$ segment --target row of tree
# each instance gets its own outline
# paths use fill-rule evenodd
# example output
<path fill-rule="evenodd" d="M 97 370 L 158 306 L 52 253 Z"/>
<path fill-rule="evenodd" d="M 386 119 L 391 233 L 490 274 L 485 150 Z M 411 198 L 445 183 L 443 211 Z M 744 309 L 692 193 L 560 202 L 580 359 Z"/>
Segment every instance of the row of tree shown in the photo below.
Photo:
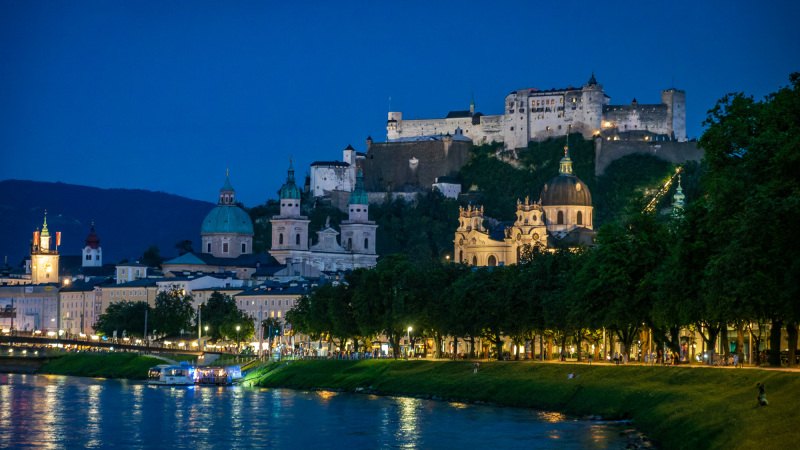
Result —
<path fill-rule="evenodd" d="M 436 353 L 441 353 L 442 336 L 487 340 L 497 346 L 499 356 L 502 335 L 519 344 L 537 334 L 558 338 L 565 348 L 568 338 L 580 345 L 584 339 L 596 340 L 601 328 L 614 334 L 626 353 L 643 330 L 652 330 L 653 341 L 678 352 L 680 328 L 697 330 L 713 352 L 720 337 L 724 338 L 722 348 L 727 353 L 727 327 L 737 329 L 737 346 L 742 346 L 745 331 L 755 332 L 753 344 L 758 345 L 764 329 L 770 328 L 770 364 L 780 365 L 781 332 L 787 330 L 790 363 L 794 363 L 797 344 L 797 324 L 800 319 L 800 235 L 793 229 L 800 220 L 800 74 L 791 75 L 791 84 L 759 102 L 740 94 L 726 96 L 709 112 L 701 142 L 706 154 L 700 173 L 699 195 L 688 204 L 684 215 L 676 220 L 645 213 L 622 216 L 598 230 L 596 247 L 550 252 L 532 247 L 520 265 L 491 268 L 470 268 L 433 259 L 421 263 L 401 254 L 383 258 L 373 270 L 355 270 L 341 286 L 324 285 L 303 299 L 287 315 L 295 330 L 317 337 L 367 342 L 376 335 L 386 335 L 398 356 L 401 339 L 411 325 L 415 335 L 433 339 Z"/>
<path fill-rule="evenodd" d="M 248 340 L 254 336 L 255 324 L 252 318 L 238 308 L 234 298 L 226 294 L 214 292 L 205 303 L 200 304 L 200 318 L 198 316 L 193 297 L 176 289 L 163 291 L 157 294 L 153 308 L 147 302 L 112 302 L 98 320 L 94 327 L 98 334 L 108 336 L 125 336 L 143 337 L 145 332 L 149 335 L 154 335 L 160 338 L 172 338 L 186 336 L 197 336 L 198 325 L 203 328 L 200 332 L 214 342 L 222 340 Z M 275 318 L 269 318 L 263 321 L 264 330 L 270 327 L 277 329 L 281 326 Z"/>

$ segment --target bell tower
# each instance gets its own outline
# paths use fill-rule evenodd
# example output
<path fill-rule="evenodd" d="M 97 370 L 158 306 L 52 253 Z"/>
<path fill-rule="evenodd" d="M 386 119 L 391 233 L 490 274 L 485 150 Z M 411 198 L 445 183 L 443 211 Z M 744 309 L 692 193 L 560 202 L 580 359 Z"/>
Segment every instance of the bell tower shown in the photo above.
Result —
<path fill-rule="evenodd" d="M 35 231 L 31 249 L 31 280 L 32 284 L 55 283 L 59 283 L 59 256 L 57 251 L 57 247 L 60 243 L 60 232 L 56 232 L 56 240 L 54 248 L 51 250 L 51 236 L 48 229 L 45 210 L 45 216 L 43 226 L 41 231 Z"/>
<path fill-rule="evenodd" d="M 290 165 L 288 170 L 286 182 L 279 191 L 280 209 L 280 214 L 273 217 L 270 221 L 272 225 L 272 243 L 270 253 L 276 260 L 282 264 L 289 258 L 293 261 L 307 260 L 309 251 L 308 240 L 308 229 L 309 221 L 307 216 L 301 216 L 301 191 L 295 183 L 295 178 L 293 166 L 290 159 Z"/>

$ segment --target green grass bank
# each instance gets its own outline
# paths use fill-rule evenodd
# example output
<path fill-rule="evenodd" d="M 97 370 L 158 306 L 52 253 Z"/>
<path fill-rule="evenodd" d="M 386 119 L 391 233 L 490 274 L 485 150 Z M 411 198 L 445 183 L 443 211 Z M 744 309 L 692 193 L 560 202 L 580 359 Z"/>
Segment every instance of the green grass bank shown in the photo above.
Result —
<path fill-rule="evenodd" d="M 796 448 L 800 439 L 799 413 L 800 403 L 800 373 L 750 369 L 726 369 L 699 367 L 665 367 L 519 363 L 509 362 L 482 362 L 476 375 L 472 362 L 411 361 L 372 360 L 368 361 L 297 361 L 265 373 L 257 382 L 258 386 L 303 389 L 329 388 L 355 391 L 358 387 L 386 395 L 411 396 L 435 396 L 445 400 L 490 402 L 508 406 L 527 407 L 576 415 L 600 415 L 607 419 L 632 419 L 635 426 L 664 448 Z M 757 406 L 757 382 L 765 383 L 769 406 Z M 567 379 L 570 372 L 578 373 L 578 378 Z"/>
<path fill-rule="evenodd" d="M 147 356 L 140 356 L 130 353 L 94 354 L 88 353 L 77 353 L 63 356 L 44 363 L 38 373 L 48 374 L 108 378 L 146 379 L 149 368 L 165 363 L 163 360 Z"/>

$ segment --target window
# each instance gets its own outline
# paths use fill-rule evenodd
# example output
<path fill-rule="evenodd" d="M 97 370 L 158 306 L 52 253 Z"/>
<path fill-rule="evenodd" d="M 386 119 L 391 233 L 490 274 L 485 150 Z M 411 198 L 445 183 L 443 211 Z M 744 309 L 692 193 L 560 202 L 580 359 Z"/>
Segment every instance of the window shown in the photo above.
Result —
<path fill-rule="evenodd" d="M 277 317 L 280 318 L 281 316 L 281 311 L 278 311 L 277 313 Z"/>
<path fill-rule="evenodd" d="M 459 251 L 459 255 L 458 262 L 460 263 L 464 262 L 463 259 L 463 251 Z"/>
<path fill-rule="evenodd" d="M 222 249 L 223 253 L 228 253 L 229 250 L 228 243 L 223 243 L 222 245 Z"/>
<path fill-rule="evenodd" d="M 562 211 L 558 211 L 557 218 L 557 224 L 559 225 L 563 225 L 564 223 L 564 215 Z"/>
<path fill-rule="evenodd" d="M 296 245 L 300 245 L 300 234 L 297 234 L 296 237 Z"/>
<path fill-rule="evenodd" d="M 275 300 L 273 300 L 275 299 L 271 300 L 271 306 L 275 306 Z"/>
<path fill-rule="evenodd" d="M 279 244 L 281 244 L 282 245 L 284 240 L 283 238 L 283 234 L 281 234 L 283 233 L 279 234 Z"/>
<path fill-rule="evenodd" d="M 491 267 L 493 267 L 497 265 L 497 263 L 496 259 L 494 255 L 490 255 L 488 259 L 488 265 Z"/>
<path fill-rule="evenodd" d="M 243 243 L 241 245 L 241 251 L 242 253 L 246 253 L 246 245 L 247 244 Z"/>
<path fill-rule="evenodd" d="M 207 243 L 207 253 L 211 253 L 211 243 Z"/>
<path fill-rule="evenodd" d="M 578 225 L 582 225 L 583 224 L 582 217 L 582 213 L 583 212 L 579 211 L 577 213 L 577 223 Z"/>
<path fill-rule="evenodd" d="M 347 247 L 348 250 L 352 249 L 352 238 L 348 238 Z"/>
<path fill-rule="evenodd" d="M 100 256 L 98 253 L 95 258 L 95 259 L 99 261 L 100 260 Z"/>
<path fill-rule="evenodd" d="M 475 266 L 477 266 L 477 257 L 475 256 L 473 256 L 472 264 Z"/>
<path fill-rule="evenodd" d="M 89 260 L 91 260 L 91 256 L 90 254 L 86 254 L 85 260 L 86 258 L 87 262 Z"/>
<path fill-rule="evenodd" d="M 366 251 L 369 247 L 369 242 L 368 238 L 365 238 L 364 241 L 364 248 Z"/>
<path fill-rule="evenodd" d="M 278 306 L 281 306 L 282 302 L 279 298 L 278 302 Z"/>

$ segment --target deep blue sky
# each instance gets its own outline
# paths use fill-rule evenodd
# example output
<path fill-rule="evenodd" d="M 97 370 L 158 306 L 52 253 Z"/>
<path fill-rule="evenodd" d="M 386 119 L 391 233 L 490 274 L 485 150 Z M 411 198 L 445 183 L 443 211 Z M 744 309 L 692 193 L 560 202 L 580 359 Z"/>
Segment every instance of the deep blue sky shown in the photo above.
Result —
<path fill-rule="evenodd" d="M 653 2 L 420 2 L 114 1 L 0 1 L 0 178 L 54 181 L 93 186 L 157 190 L 215 202 L 228 167 L 239 200 L 252 207 L 274 197 L 283 182 L 291 153 L 300 179 L 313 161 L 339 159 L 348 143 L 363 152 L 367 135 L 384 141 L 388 104 L 407 118 L 443 117 L 450 109 L 466 109 L 473 91 L 479 112 L 501 114 L 505 95 L 519 87 L 558 88 L 585 83 L 593 70 L 614 103 L 659 103 L 661 90 L 672 86 L 687 90 L 688 135 L 698 137 L 706 111 L 727 92 L 742 91 L 760 97 L 788 83 L 789 72 L 800 70 L 800 7 L 797 2 L 693 1 Z"/>

